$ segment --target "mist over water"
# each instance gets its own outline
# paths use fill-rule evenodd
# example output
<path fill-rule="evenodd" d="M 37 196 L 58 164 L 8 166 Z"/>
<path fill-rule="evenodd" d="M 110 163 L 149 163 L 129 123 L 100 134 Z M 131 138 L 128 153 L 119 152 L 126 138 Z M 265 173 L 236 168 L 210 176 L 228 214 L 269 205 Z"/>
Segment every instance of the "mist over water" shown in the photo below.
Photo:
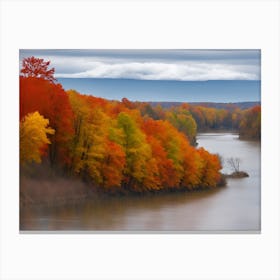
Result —
<path fill-rule="evenodd" d="M 248 172 L 250 177 L 238 179 L 228 179 L 227 187 L 209 191 L 190 193 L 176 193 L 135 197 L 118 197 L 102 198 L 75 205 L 51 208 L 25 208 L 21 210 L 20 230 L 70 230 L 81 231 L 85 230 L 98 231 L 241 231 L 260 231 L 260 225 L 260 143 L 248 141 L 239 140 L 237 135 L 229 133 L 206 133 L 198 135 L 199 147 L 203 147 L 211 152 L 220 154 L 225 160 L 230 157 L 240 157 L 240 170 Z M 230 172 L 229 167 L 224 165 L 223 173 Z"/>

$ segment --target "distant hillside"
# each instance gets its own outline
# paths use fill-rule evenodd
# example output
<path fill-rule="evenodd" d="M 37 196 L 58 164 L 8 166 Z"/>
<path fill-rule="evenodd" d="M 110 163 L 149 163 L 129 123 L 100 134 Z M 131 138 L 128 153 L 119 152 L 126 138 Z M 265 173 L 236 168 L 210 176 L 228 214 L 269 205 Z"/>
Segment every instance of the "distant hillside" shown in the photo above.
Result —
<path fill-rule="evenodd" d="M 259 102 L 245 102 L 225 103 L 205 102 L 188 102 L 188 104 L 196 106 L 200 106 L 213 108 L 222 109 L 233 109 L 238 108 L 242 109 L 246 109 L 262 104 Z M 155 106 L 160 105 L 164 108 L 169 108 L 173 106 L 179 106 L 185 102 L 148 102 L 151 106 Z"/>

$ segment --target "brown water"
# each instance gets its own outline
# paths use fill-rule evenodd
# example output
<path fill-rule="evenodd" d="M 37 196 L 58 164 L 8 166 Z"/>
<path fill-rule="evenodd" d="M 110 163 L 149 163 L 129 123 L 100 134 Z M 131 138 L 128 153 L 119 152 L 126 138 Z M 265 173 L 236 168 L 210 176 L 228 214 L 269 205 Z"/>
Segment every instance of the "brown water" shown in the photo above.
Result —
<path fill-rule="evenodd" d="M 96 231 L 210 231 L 260 231 L 260 143 L 239 140 L 237 135 L 229 133 L 207 133 L 198 135 L 198 144 L 211 152 L 220 154 L 223 158 L 236 157 L 241 159 L 240 169 L 249 173 L 250 177 L 239 179 L 228 179 L 227 187 L 214 190 L 194 193 L 177 193 L 139 197 L 115 197 L 91 201 L 78 205 L 49 209 L 35 208 L 22 210 L 20 226 L 22 230 L 68 230 L 81 231 L 85 230 Z M 225 166 L 223 171 L 228 172 L 229 167 Z"/>

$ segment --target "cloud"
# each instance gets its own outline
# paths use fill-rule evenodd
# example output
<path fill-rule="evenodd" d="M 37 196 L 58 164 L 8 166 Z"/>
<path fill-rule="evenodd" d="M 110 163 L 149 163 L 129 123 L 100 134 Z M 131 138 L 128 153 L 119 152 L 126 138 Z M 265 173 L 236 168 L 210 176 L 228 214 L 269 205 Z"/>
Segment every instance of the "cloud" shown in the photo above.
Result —
<path fill-rule="evenodd" d="M 121 78 L 147 80 L 173 80 L 184 81 L 207 80 L 258 80 L 259 78 L 258 72 L 254 67 L 241 65 L 233 65 L 217 63 L 213 63 L 191 62 L 187 61 L 187 62 L 170 63 L 162 62 L 125 62 L 121 63 L 93 62 L 87 64 L 87 70 L 74 73 L 57 73 L 56 77 L 60 78 L 64 77 L 73 78 Z"/>
<path fill-rule="evenodd" d="M 55 68 L 55 76 L 58 78 L 66 77 L 71 78 L 118 78 L 129 79 L 152 80 L 202 81 L 205 80 L 260 80 L 260 67 L 259 63 L 260 57 L 260 52 L 256 50 L 251 51 L 230 50 L 232 51 L 223 50 L 122 50 L 24 50 L 20 51 L 20 59 L 27 56 L 33 55 L 38 56 L 51 61 L 51 65 Z"/>

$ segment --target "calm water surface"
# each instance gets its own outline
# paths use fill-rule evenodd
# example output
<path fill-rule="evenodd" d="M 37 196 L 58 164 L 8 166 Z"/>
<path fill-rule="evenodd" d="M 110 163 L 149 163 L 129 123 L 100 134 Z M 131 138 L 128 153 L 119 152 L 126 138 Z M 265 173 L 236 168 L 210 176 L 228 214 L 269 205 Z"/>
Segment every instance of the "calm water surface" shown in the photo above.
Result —
<path fill-rule="evenodd" d="M 198 135 L 199 147 L 203 147 L 213 153 L 218 153 L 225 159 L 232 157 L 237 157 L 241 159 L 240 169 L 249 173 L 250 177 L 239 179 L 228 179 L 228 187 L 197 193 L 176 193 L 143 197 L 115 197 L 87 202 L 80 205 L 59 207 L 52 209 L 26 209 L 21 211 L 21 219 L 20 224 L 21 230 L 76 230 L 125 231 L 241 231 L 247 230 L 254 231 L 260 231 L 260 144 L 256 142 L 244 141 L 239 140 L 237 135 L 229 133 L 207 133 Z M 223 172 L 229 172 L 229 168 L 224 166 Z"/>

